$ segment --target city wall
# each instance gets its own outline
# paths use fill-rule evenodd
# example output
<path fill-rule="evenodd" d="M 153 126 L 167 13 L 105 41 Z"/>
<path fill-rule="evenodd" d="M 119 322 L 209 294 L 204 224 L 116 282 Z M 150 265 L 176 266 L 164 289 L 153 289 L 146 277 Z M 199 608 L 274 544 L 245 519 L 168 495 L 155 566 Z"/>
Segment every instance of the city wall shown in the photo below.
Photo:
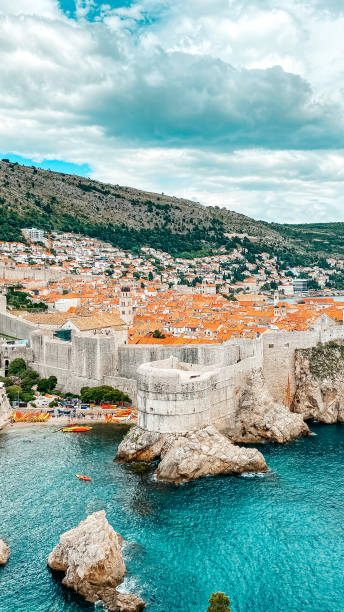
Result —
<path fill-rule="evenodd" d="M 144 429 L 161 433 L 184 432 L 213 423 L 220 430 L 230 431 L 235 419 L 235 414 L 239 407 L 240 392 L 244 387 L 251 372 L 261 366 L 261 356 L 257 353 L 256 355 L 234 364 L 220 368 L 216 366 L 203 366 L 181 363 L 176 358 L 140 365 L 138 373 L 138 388 L 137 397 L 139 414 L 138 425 Z"/>
<path fill-rule="evenodd" d="M 38 328 L 35 325 L 25 320 L 15 316 L 8 313 L 4 313 L 0 312 L 0 333 L 18 339 L 25 339 L 29 340 L 32 333 Z"/>
<path fill-rule="evenodd" d="M 139 366 L 145 363 L 164 360 L 172 356 L 183 362 L 188 363 L 211 366 L 215 364 L 220 367 L 233 364 L 237 362 L 242 358 L 238 344 L 230 343 L 225 343 L 221 345 L 210 344 L 169 346 L 159 345 L 127 345 L 119 347 L 118 356 L 118 371 L 120 376 L 133 379 L 137 379 Z M 252 354 L 254 350 L 251 342 L 250 352 L 247 354 Z M 247 349 L 243 347 L 245 357 Z"/>
<path fill-rule="evenodd" d="M 116 332 L 113 336 L 74 334 L 70 343 L 53 337 L 53 330 L 32 324 L 8 313 L 0 312 L 0 333 L 17 338 L 29 340 L 28 347 L 0 348 L 0 367 L 2 373 L 8 360 L 20 355 L 44 377 L 55 375 L 58 380 L 58 387 L 65 391 L 78 393 L 83 386 L 111 385 L 130 395 L 135 403 L 137 398 L 142 426 L 167 432 L 174 427 L 178 430 L 195 427 L 212 422 L 221 428 L 230 428 L 239 405 L 239 397 L 252 370 L 262 368 L 267 387 L 275 401 L 287 404 L 295 392 L 294 355 L 296 349 L 313 347 L 319 342 L 325 343 L 331 340 L 344 340 L 344 326 L 323 322 L 312 331 L 294 332 L 269 331 L 256 340 L 237 339 L 221 344 L 169 346 L 153 345 L 126 345 L 126 331 Z M 170 357 L 182 364 L 189 364 L 191 373 L 179 366 L 171 367 Z"/>
<path fill-rule="evenodd" d="M 63 390 L 78 393 L 83 386 L 97 386 L 103 384 L 112 384 L 107 381 L 112 377 L 116 377 L 117 371 L 117 359 L 118 348 L 124 341 L 124 332 L 116 332 L 113 336 L 73 334 L 71 343 L 51 336 L 51 332 L 38 330 L 31 334 L 32 360 L 32 367 L 38 371 L 42 377 L 53 375 L 57 377 L 59 387 Z M 134 389 L 127 381 L 127 388 Z M 121 377 L 117 377 L 119 383 Z"/>
<path fill-rule="evenodd" d="M 54 268 L 46 268 L 36 269 L 29 266 L 17 267 L 12 267 L 0 266 L 0 279 L 9 280 L 13 280 L 22 281 L 27 279 L 34 280 L 39 280 L 48 282 L 51 281 L 57 281 L 62 279 L 69 275 L 66 272 L 63 268 L 58 269 Z"/>
<path fill-rule="evenodd" d="M 138 425 L 145 429 L 162 433 L 183 432 L 212 423 L 220 429 L 224 429 L 229 433 L 234 433 L 237 412 L 240 408 L 240 398 L 246 386 L 248 378 L 254 370 L 262 369 L 267 388 L 275 401 L 287 405 L 291 402 L 295 389 L 294 359 L 295 349 L 308 348 L 333 340 L 344 340 L 344 326 L 320 327 L 312 331 L 296 332 L 285 332 L 273 331 L 265 334 L 249 345 L 245 342 L 239 341 L 238 346 L 241 350 L 242 359 L 229 365 L 200 365 L 180 362 L 176 357 L 140 365 L 138 369 L 138 385 L 137 396 L 139 416 Z"/>

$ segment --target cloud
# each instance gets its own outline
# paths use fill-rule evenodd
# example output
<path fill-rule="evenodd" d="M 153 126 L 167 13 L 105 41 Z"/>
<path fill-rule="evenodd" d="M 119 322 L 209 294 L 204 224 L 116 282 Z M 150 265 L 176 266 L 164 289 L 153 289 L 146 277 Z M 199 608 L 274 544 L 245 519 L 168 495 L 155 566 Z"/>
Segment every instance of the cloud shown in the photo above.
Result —
<path fill-rule="evenodd" d="M 59 5 L 57 1 L 58 0 L 1 0 L 0 9 L 0 14 L 7 14 L 18 15 L 22 14 L 29 15 L 34 15 L 46 17 L 55 17 L 59 12 Z"/>
<path fill-rule="evenodd" d="M 38 160 L 44 158 L 68 160 L 76 164 L 89 163 L 94 177 L 197 198 L 206 203 L 220 203 L 257 217 L 299 219 L 311 209 L 315 218 L 343 216 L 334 199 L 342 197 L 343 176 L 340 168 L 344 133 L 342 56 L 344 44 L 342 34 L 344 23 L 339 3 L 316 0 L 283 0 L 279 2 L 251 0 L 173 0 L 143 0 L 114 7 L 112 3 L 79 0 L 74 18 L 68 17 L 54 0 L 2 0 L 0 14 L 0 49 L 2 60 L 0 68 L 1 111 L 0 140 L 3 149 Z"/>

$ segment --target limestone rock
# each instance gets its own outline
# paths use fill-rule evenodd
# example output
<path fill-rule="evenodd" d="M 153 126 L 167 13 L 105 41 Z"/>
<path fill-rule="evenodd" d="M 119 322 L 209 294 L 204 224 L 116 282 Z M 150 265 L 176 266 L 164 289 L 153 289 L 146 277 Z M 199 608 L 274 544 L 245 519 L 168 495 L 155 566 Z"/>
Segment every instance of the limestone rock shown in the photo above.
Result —
<path fill-rule="evenodd" d="M 240 474 L 244 472 L 258 472 L 267 470 L 266 463 L 262 454 L 255 449 L 241 448 L 233 444 L 212 425 L 198 430 L 191 431 L 185 434 L 158 434 L 145 431 L 137 427 L 129 433 L 120 446 L 116 459 L 122 461 L 143 460 L 147 461 L 157 457 L 161 457 L 161 461 L 156 471 L 157 479 L 165 481 L 179 483 L 207 475 L 228 474 Z M 152 447 L 148 446 L 148 441 L 152 441 Z"/>
<path fill-rule="evenodd" d="M 160 455 L 166 437 L 159 433 L 146 431 L 137 426 L 130 429 L 130 430 L 120 444 L 117 451 L 116 458 L 117 461 L 129 462 L 134 460 L 143 461 L 151 461 Z"/>
<path fill-rule="evenodd" d="M 120 594 L 116 591 L 116 587 L 122 582 L 126 572 L 126 568 L 122 557 L 121 546 L 122 538 L 112 527 L 108 522 L 104 510 L 90 515 L 76 527 L 64 533 L 60 538 L 60 542 L 48 556 L 47 563 L 51 569 L 66 572 L 62 583 L 83 596 L 88 601 L 93 602 L 106 598 L 108 610 L 122 609 L 115 607 Z"/>
<path fill-rule="evenodd" d="M 0 565 L 5 565 L 7 562 L 10 555 L 10 549 L 6 542 L 1 539 L 0 540 Z"/>
<path fill-rule="evenodd" d="M 145 603 L 139 596 L 132 594 L 125 594 L 116 592 L 116 597 L 114 601 L 110 588 L 109 590 L 109 597 L 107 597 L 107 592 L 103 592 L 102 600 L 108 612 L 139 612 L 144 609 Z"/>
<path fill-rule="evenodd" d="M 209 426 L 175 438 L 174 442 L 165 444 L 162 451 L 162 459 L 156 471 L 157 479 L 177 483 L 194 479 L 208 475 L 231 474 L 241 474 L 245 472 L 260 472 L 267 471 L 267 466 L 264 457 L 258 450 L 239 447 L 233 444 L 213 426 Z"/>
<path fill-rule="evenodd" d="M 309 349 L 297 350 L 295 354 L 295 368 L 296 390 L 292 405 L 292 410 L 301 415 L 304 419 L 317 420 L 326 423 L 344 422 L 344 346 L 336 343 L 330 343 Z"/>
<path fill-rule="evenodd" d="M 247 442 L 274 441 L 280 443 L 288 442 L 303 435 L 309 435 L 309 429 L 303 419 L 303 415 L 295 414 L 290 411 L 288 407 L 280 403 L 275 402 L 269 392 L 265 383 L 262 370 L 257 370 L 252 373 L 240 398 L 240 405 L 236 421 L 235 432 L 232 438 L 238 442 Z"/>

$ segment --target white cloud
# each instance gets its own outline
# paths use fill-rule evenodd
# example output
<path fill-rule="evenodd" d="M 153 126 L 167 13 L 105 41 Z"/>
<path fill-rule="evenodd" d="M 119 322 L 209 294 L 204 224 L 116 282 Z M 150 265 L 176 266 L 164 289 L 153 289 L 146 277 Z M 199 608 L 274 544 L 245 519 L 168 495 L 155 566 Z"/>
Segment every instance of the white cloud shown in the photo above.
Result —
<path fill-rule="evenodd" d="M 38 159 L 46 157 L 91 164 L 95 178 L 198 199 L 205 203 L 222 204 L 258 218 L 293 221 L 344 219 L 340 204 L 344 189 L 344 152 L 339 150 L 344 135 L 343 112 L 343 19 L 337 2 L 285 0 L 278 2 L 245 0 L 173 0 L 142 0 L 127 8 L 112 10 L 104 6 L 98 21 L 91 23 L 85 19 L 95 2 L 83 0 L 78 3 L 78 20 L 67 19 L 53 0 L 2 0 L 0 11 L 0 86 L 2 94 L 0 100 L 0 140 L 2 149 Z"/>
<path fill-rule="evenodd" d="M 45 17 L 56 17 L 60 13 L 57 0 L 1 0 L 0 7 L 0 14 L 25 15 L 35 15 Z"/>

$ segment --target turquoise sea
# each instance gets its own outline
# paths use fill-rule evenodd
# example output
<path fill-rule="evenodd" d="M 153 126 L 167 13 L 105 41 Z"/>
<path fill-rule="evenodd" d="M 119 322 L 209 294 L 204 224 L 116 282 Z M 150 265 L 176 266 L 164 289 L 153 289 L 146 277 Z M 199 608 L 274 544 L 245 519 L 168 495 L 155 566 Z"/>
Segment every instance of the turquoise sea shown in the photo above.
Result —
<path fill-rule="evenodd" d="M 148 612 L 205 612 L 210 594 L 220 589 L 230 596 L 232 612 L 344 612 L 343 544 L 344 425 L 312 425 L 315 435 L 284 446 L 268 445 L 262 447 L 271 472 L 263 476 L 206 478 L 180 487 L 156 483 L 150 474 L 137 475 L 127 466 L 113 463 L 115 452 L 125 430 L 103 425 L 84 435 L 53 433 L 53 429 L 39 426 L 8 428 L 0 433 L 0 536 L 7 540 L 13 550 L 9 563 L 0 570 L 0 612 L 70 612 L 94 609 L 64 589 L 46 567 L 46 557 L 58 541 L 60 534 L 94 511 L 105 509 L 110 524 L 126 538 L 125 555 L 128 572 L 125 586 L 149 601 Z M 90 475 L 93 483 L 79 482 L 75 476 L 76 471 Z"/>

